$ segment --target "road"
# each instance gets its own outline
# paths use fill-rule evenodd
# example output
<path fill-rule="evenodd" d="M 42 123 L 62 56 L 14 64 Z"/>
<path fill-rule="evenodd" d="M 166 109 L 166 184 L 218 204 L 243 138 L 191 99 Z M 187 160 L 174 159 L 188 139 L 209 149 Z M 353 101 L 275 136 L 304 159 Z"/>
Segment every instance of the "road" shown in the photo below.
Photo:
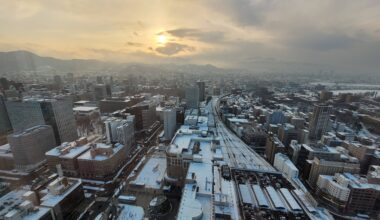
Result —
<path fill-rule="evenodd" d="M 252 149 L 231 131 L 227 128 L 220 117 L 219 110 L 219 98 L 214 97 L 210 102 L 209 110 L 213 111 L 217 135 L 222 138 L 222 143 L 225 147 L 228 157 L 229 166 L 231 167 L 247 169 L 252 169 L 266 171 L 275 171 L 275 169 L 263 158 Z"/>

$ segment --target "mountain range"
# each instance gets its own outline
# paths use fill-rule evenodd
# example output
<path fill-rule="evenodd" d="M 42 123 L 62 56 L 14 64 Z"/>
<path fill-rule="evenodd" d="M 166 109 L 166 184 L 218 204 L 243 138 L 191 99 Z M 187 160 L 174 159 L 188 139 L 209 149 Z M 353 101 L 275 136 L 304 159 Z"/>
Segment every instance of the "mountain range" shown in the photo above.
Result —
<path fill-rule="evenodd" d="M 76 73 L 93 72 L 98 72 L 105 71 L 117 73 L 128 73 L 139 74 L 159 72 L 162 73 L 173 73 L 177 72 L 184 73 L 195 73 L 199 74 L 214 73 L 224 73 L 233 71 L 237 73 L 237 70 L 230 70 L 219 68 L 209 64 L 205 65 L 187 64 L 174 64 L 170 63 L 156 64 L 128 63 L 115 63 L 89 59 L 73 59 L 67 60 L 50 57 L 43 57 L 28 51 L 12 51 L 8 52 L 0 52 L 0 75 L 3 74 L 27 72 L 43 72 L 47 73 L 51 72 L 56 73 L 63 73 L 72 72 Z"/>

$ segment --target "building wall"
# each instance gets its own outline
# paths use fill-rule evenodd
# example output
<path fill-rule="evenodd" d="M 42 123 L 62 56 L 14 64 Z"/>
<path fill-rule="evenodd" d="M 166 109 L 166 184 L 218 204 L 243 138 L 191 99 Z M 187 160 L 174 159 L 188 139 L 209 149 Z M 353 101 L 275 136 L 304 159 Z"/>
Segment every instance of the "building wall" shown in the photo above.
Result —
<path fill-rule="evenodd" d="M 75 119 L 74 116 L 71 105 L 66 101 L 60 100 L 58 101 L 51 102 L 51 104 L 53 109 L 55 121 L 56 121 L 57 125 L 58 132 L 60 140 L 59 140 L 58 144 L 65 142 L 70 142 L 76 140 L 78 137 Z"/>
<path fill-rule="evenodd" d="M 288 157 L 281 153 L 277 153 L 275 156 L 274 163 L 274 167 L 282 172 L 288 179 L 297 178 L 299 174 L 299 172 L 298 170 L 291 161 Z"/>
<path fill-rule="evenodd" d="M 271 137 L 271 135 L 267 138 L 266 149 L 265 153 L 268 161 L 272 164 L 273 164 L 276 152 L 277 153 L 285 153 L 285 148 L 284 146 L 278 138 L 272 135 Z"/>
<path fill-rule="evenodd" d="M 329 118 L 332 111 L 332 107 L 331 106 L 321 105 L 315 105 L 314 108 L 312 117 L 309 126 L 310 133 L 309 134 L 311 139 L 320 139 L 322 135 L 328 131 L 329 129 L 329 122 L 330 124 Z"/>
<path fill-rule="evenodd" d="M 173 184 L 182 185 L 186 177 L 186 176 L 190 161 L 184 159 L 179 155 L 175 155 L 167 153 L 167 173 L 168 177 L 176 180 Z"/>
<path fill-rule="evenodd" d="M 8 132 L 12 130 L 12 129 L 8 114 L 5 104 L 5 100 L 4 100 L 3 96 L 0 95 L 0 135 L 6 134 Z"/>
<path fill-rule="evenodd" d="M 16 168 L 22 170 L 30 170 L 36 167 L 37 165 L 45 160 L 45 152 L 51 149 L 56 146 L 56 142 L 54 136 L 51 126 L 45 125 L 39 125 L 26 130 L 23 132 L 13 134 L 8 136 L 9 143 L 13 153 Z"/>
<path fill-rule="evenodd" d="M 199 91 L 197 87 L 188 87 L 190 88 L 186 88 L 185 93 L 185 97 L 187 101 L 187 107 L 190 108 L 198 108 L 199 104 Z"/>
<path fill-rule="evenodd" d="M 133 146 L 135 142 L 134 129 L 134 124 L 132 123 L 126 123 L 118 127 L 117 128 L 117 138 L 118 142 L 124 145 L 128 148 L 128 152 L 130 152 L 130 150 Z"/>
<path fill-rule="evenodd" d="M 352 188 L 351 191 L 349 198 L 349 202 L 346 207 L 346 212 L 355 214 L 358 213 L 369 213 L 374 211 L 378 213 L 379 215 L 380 210 L 375 208 L 378 204 L 375 203 L 379 203 L 380 199 L 380 191 L 370 188 Z"/>
<path fill-rule="evenodd" d="M 333 175 L 336 173 L 340 173 L 347 172 L 355 174 L 360 172 L 360 165 L 358 164 L 340 162 L 332 161 L 320 160 L 316 157 L 312 162 L 311 168 L 308 179 L 308 183 L 313 187 L 316 186 L 316 185 L 319 175 Z"/>
<path fill-rule="evenodd" d="M 122 165 L 126 162 L 127 158 L 127 147 L 123 147 L 117 152 L 106 159 L 102 160 L 98 160 L 92 159 L 90 160 L 78 159 L 79 173 L 80 177 L 86 179 L 93 179 L 104 180 L 113 178 L 114 175 Z"/>
<path fill-rule="evenodd" d="M 176 109 L 166 109 L 162 112 L 164 112 L 164 130 L 165 138 L 166 140 L 170 140 L 173 138 L 176 128 Z"/>
<path fill-rule="evenodd" d="M 12 127 L 15 132 L 22 130 L 27 129 L 34 126 L 40 125 L 44 125 L 45 123 L 43 115 L 40 106 L 38 102 L 25 102 L 7 101 L 6 104 L 7 109 L 9 117 Z"/>

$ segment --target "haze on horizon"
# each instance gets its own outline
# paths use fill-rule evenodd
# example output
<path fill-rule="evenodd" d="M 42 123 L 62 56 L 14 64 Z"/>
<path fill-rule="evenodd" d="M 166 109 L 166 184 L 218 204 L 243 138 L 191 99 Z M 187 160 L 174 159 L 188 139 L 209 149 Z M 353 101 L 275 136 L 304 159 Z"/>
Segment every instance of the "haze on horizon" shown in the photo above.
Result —
<path fill-rule="evenodd" d="M 330 0 L 308 1 L 286 0 L 281 1 L 267 0 L 207 0 L 182 1 L 168 0 L 132 1 L 118 0 L 107 1 L 101 0 L 67 0 L 63 1 L 51 0 L 24 0 L 16 1 L 0 0 L 0 51 L 27 50 L 42 56 L 49 56 L 66 59 L 77 58 L 121 62 L 211 64 L 222 67 L 241 68 L 259 71 L 307 71 L 330 70 L 337 72 L 362 73 L 373 73 L 380 74 L 380 1 L 372 0 Z"/>

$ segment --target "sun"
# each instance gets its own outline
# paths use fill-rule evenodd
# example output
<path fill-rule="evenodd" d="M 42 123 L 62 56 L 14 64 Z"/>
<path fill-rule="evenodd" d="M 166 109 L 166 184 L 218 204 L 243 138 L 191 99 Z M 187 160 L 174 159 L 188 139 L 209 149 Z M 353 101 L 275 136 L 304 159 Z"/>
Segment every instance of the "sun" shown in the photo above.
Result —
<path fill-rule="evenodd" d="M 166 36 L 162 34 L 161 34 L 157 36 L 157 40 L 156 38 L 158 44 L 165 44 L 167 41 L 167 36 Z"/>

